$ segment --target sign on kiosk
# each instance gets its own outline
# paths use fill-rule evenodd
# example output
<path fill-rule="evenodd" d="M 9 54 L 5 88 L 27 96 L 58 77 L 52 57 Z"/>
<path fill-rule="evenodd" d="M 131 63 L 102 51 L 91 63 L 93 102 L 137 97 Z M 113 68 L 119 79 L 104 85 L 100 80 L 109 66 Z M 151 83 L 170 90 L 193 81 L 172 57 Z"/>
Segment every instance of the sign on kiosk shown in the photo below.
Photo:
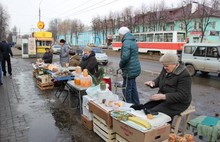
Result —
<path fill-rule="evenodd" d="M 29 44 L 28 42 L 29 47 L 29 51 L 28 54 L 34 56 L 32 55 L 36 55 L 36 43 L 35 38 L 29 38 Z"/>

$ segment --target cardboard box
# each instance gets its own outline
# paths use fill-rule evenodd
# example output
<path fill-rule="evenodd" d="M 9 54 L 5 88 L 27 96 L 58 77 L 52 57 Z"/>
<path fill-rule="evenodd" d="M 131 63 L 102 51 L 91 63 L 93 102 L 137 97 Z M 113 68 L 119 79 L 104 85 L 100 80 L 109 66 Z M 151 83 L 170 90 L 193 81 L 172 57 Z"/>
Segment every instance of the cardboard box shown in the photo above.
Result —
<path fill-rule="evenodd" d="M 82 114 L 81 117 L 82 124 L 88 129 L 91 130 L 93 130 L 93 121 L 88 120 L 87 116 L 86 116 Z"/>
<path fill-rule="evenodd" d="M 148 131 L 144 133 L 123 123 L 115 119 L 113 119 L 113 131 L 114 131 L 121 136 L 127 140 L 127 141 L 132 142 L 161 142 L 167 139 L 169 139 L 168 138 L 170 131 L 170 125 L 168 124 L 165 125 Z"/>
<path fill-rule="evenodd" d="M 104 120 L 105 120 L 106 124 L 107 127 L 110 128 L 112 127 L 112 117 L 110 116 L 110 112 L 107 111 L 102 108 L 93 101 L 90 101 L 89 104 L 89 111 L 98 116 Z"/>
<path fill-rule="evenodd" d="M 91 96 L 85 95 L 83 97 L 82 110 L 83 108 L 83 115 L 87 116 L 87 117 L 91 122 L 93 119 L 93 115 L 90 111 L 89 113 L 89 108 L 88 105 L 90 100 L 91 102 L 92 98 L 90 97 Z"/>

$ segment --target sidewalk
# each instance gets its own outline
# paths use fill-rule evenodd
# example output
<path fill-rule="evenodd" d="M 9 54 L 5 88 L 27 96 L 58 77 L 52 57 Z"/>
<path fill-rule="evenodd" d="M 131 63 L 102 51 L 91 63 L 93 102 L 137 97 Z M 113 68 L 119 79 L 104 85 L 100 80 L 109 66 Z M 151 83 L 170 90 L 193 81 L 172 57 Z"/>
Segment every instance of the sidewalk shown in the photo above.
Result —
<path fill-rule="evenodd" d="M 63 105 L 62 102 L 63 98 L 58 99 L 54 97 L 55 89 L 51 90 L 40 91 L 37 87 L 35 78 L 33 78 L 32 73 L 32 67 L 30 63 L 37 59 L 22 59 L 21 56 L 17 56 L 15 55 L 12 59 L 12 76 L 3 76 L 3 84 L 0 88 L 0 142 L 66 142 L 70 142 L 74 141 L 81 142 L 102 142 L 102 139 L 92 132 L 83 127 L 81 123 L 81 117 L 79 113 L 79 109 L 70 109 L 68 105 L 68 101 Z"/>

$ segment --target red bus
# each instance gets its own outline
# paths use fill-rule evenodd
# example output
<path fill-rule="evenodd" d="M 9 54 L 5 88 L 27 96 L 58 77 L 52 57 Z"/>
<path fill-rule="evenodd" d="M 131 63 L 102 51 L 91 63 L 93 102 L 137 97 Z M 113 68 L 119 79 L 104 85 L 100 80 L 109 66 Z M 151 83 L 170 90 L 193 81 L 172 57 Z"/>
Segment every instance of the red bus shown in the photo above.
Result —
<path fill-rule="evenodd" d="M 156 31 L 158 32 L 153 32 L 137 33 L 133 33 L 133 34 L 135 37 L 139 48 L 139 52 L 142 53 L 148 53 L 151 55 L 154 53 L 164 54 L 168 52 L 177 53 L 182 50 L 182 46 L 186 43 L 185 34 L 185 32 L 181 31 Z M 117 51 L 120 50 L 122 45 L 119 35 L 114 35 L 113 38 L 112 46 L 113 50 Z"/>

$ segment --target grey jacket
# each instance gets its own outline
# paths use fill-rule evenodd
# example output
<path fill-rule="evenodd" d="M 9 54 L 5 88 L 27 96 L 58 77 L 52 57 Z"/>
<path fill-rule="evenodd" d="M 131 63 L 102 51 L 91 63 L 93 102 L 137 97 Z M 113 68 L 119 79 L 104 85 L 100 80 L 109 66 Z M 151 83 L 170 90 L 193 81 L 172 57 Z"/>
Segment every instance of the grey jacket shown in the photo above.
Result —
<path fill-rule="evenodd" d="M 60 58 L 60 63 L 63 67 L 65 64 L 65 63 L 69 63 L 70 54 L 69 56 L 70 47 L 67 45 L 63 45 L 62 47 L 61 45 Z"/>

